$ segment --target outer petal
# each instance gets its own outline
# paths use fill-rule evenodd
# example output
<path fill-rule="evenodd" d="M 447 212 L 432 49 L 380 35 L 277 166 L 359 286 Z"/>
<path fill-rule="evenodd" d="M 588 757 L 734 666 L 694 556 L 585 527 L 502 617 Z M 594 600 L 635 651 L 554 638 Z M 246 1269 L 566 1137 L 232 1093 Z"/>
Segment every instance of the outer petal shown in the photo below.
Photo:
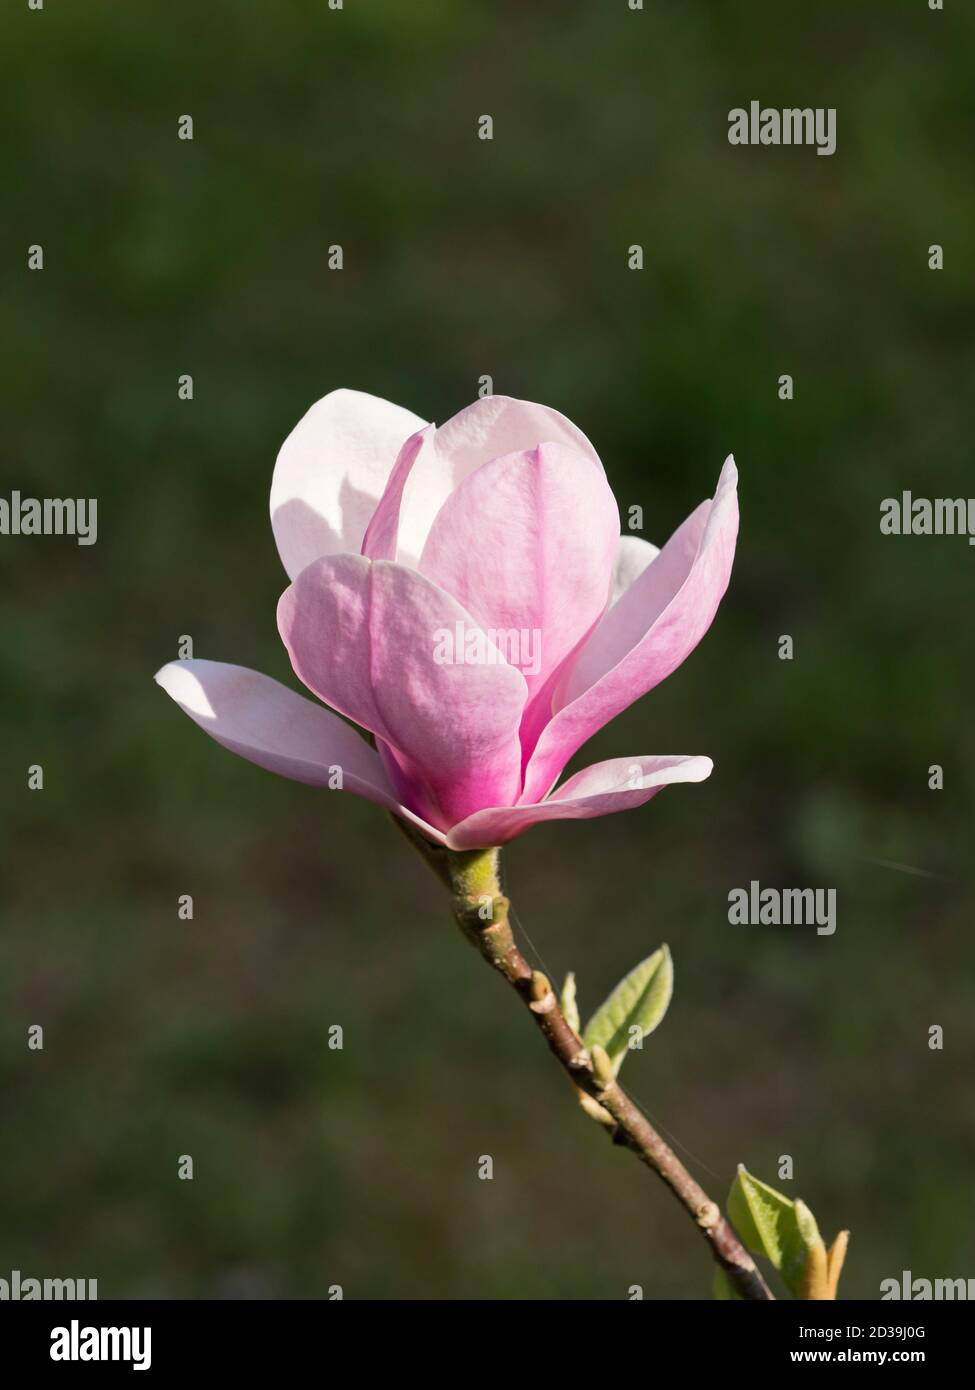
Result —
<path fill-rule="evenodd" d="M 709 776 L 713 766 L 710 758 L 697 756 L 662 756 L 614 759 L 591 766 L 575 774 L 549 798 L 539 803 L 482 810 L 452 827 L 447 836 L 447 847 L 459 850 L 499 845 L 513 839 L 538 822 L 553 819 L 586 819 L 612 813 L 643 804 L 665 786 L 676 782 L 701 782 Z"/>
<path fill-rule="evenodd" d="M 619 531 L 617 504 L 603 474 L 584 455 L 558 444 L 541 444 L 534 450 L 506 455 L 481 465 L 455 488 L 434 520 L 419 563 L 420 571 L 456 598 L 488 632 L 508 635 L 494 639 L 526 678 L 531 697 L 592 629 L 606 607 Z"/>
<path fill-rule="evenodd" d="M 703 503 L 678 529 L 661 552 L 607 612 L 570 667 L 563 689 L 555 692 L 553 717 L 543 730 L 528 765 L 523 798 L 529 800 L 543 796 L 573 753 L 602 726 L 673 672 L 693 650 L 710 625 L 729 581 L 738 528 L 737 471 L 731 456 L 723 467 L 713 501 Z"/>
<path fill-rule="evenodd" d="M 292 579 L 310 562 L 326 554 L 359 550 L 369 520 L 383 492 L 401 445 L 425 423 L 411 412 L 372 395 L 344 389 L 334 391 L 313 405 L 286 439 L 278 455 L 272 482 L 270 504 L 274 535 L 285 570 Z"/>
<path fill-rule="evenodd" d="M 278 606 L 278 626 L 299 678 L 322 700 L 372 732 L 395 752 L 399 796 L 427 820 L 443 828 L 485 805 L 512 803 L 520 790 L 520 748 L 517 731 L 526 696 L 525 679 L 492 648 L 464 608 L 419 573 L 397 564 L 345 554 L 322 559 L 308 566 L 284 594 Z M 481 636 L 483 659 L 474 665 L 444 660 L 444 633 L 452 639 L 460 624 L 460 631 Z"/>
<path fill-rule="evenodd" d="M 293 692 L 267 676 L 239 666 L 203 660 L 187 660 L 166 664 L 154 679 L 198 725 L 221 745 L 263 768 L 297 781 L 324 788 L 334 783 L 334 768 L 341 768 L 342 788 L 384 806 L 411 821 L 429 838 L 442 844 L 444 836 L 400 804 L 380 759 L 357 732 L 328 711 Z"/>
<path fill-rule="evenodd" d="M 477 401 L 425 436 L 419 449 L 413 453 L 377 509 L 376 536 L 397 535 L 397 549 L 373 547 L 376 538 L 370 536 L 366 553 L 376 558 L 394 559 L 416 566 L 436 514 L 456 486 L 480 465 L 500 456 L 532 449 L 544 442 L 560 443 L 586 456 L 602 474 L 602 465 L 590 441 L 566 417 L 548 407 L 495 394 Z"/>

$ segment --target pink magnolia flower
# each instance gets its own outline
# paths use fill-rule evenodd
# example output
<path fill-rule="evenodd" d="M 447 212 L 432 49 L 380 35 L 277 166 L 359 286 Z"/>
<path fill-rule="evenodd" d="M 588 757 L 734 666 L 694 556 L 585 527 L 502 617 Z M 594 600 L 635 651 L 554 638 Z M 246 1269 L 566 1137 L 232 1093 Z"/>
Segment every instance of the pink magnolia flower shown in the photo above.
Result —
<path fill-rule="evenodd" d="M 729 581 L 738 525 L 735 464 L 726 460 L 713 499 L 701 503 L 660 550 L 633 535 L 620 536 L 618 510 L 599 458 L 589 440 L 562 414 L 539 405 L 494 395 L 478 401 L 438 428 L 395 405 L 366 394 L 339 389 L 315 404 L 283 443 L 270 488 L 274 538 L 291 583 L 278 604 L 278 626 L 296 674 L 322 704 L 312 703 L 257 671 L 203 660 L 171 662 L 155 678 L 195 722 L 224 746 L 266 769 L 311 785 L 340 786 L 385 806 L 436 842 L 458 850 L 502 844 L 541 820 L 595 817 L 642 804 L 668 783 L 702 781 L 713 767 L 706 757 L 656 756 L 611 759 L 578 772 L 556 787 L 565 764 L 598 729 L 673 672 L 706 633 Z M 373 735 L 371 747 L 339 714 Z"/>

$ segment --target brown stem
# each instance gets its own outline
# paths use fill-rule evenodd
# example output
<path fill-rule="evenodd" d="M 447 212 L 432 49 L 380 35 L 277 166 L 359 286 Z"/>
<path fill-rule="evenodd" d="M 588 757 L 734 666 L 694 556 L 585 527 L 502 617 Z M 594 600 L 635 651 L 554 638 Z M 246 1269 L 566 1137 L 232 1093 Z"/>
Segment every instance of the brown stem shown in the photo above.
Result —
<path fill-rule="evenodd" d="M 768 1301 L 774 1297 L 754 1262 L 723 1215 L 616 1080 L 597 1049 L 596 1061 L 565 1017 L 547 978 L 528 964 L 514 940 L 508 916 L 508 900 L 500 891 L 497 850 L 454 852 L 439 849 L 399 820 L 399 826 L 451 891 L 454 915 L 465 935 L 521 998 L 558 1061 L 579 1092 L 593 1100 L 612 1121 L 612 1140 L 634 1151 L 664 1182 L 691 1217 L 708 1244 L 713 1257 L 742 1299 Z"/>

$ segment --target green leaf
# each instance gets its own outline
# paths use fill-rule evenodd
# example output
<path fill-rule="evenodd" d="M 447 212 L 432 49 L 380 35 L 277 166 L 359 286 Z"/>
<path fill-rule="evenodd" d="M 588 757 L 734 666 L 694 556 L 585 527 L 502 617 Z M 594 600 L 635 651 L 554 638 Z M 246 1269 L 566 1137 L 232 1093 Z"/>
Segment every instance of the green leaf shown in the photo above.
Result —
<path fill-rule="evenodd" d="M 748 1173 L 740 1164 L 729 1194 L 727 1208 L 729 1218 L 743 1242 L 752 1253 L 767 1257 L 777 1271 L 781 1269 L 784 1251 L 796 1226 L 793 1201 Z"/>
<path fill-rule="evenodd" d="M 576 997 L 576 984 L 574 972 L 569 972 L 566 976 L 561 995 L 560 1004 L 562 1012 L 571 1028 L 578 1034 L 580 1027 L 580 1017 Z"/>
<path fill-rule="evenodd" d="M 765 1256 L 782 1276 L 791 1294 L 797 1299 L 820 1295 L 810 1293 L 812 1285 L 819 1287 L 826 1261 L 825 1249 L 813 1214 L 800 1200 L 793 1201 L 748 1173 L 740 1164 L 728 1198 L 728 1216 L 743 1242 L 753 1254 Z"/>
<path fill-rule="evenodd" d="M 638 1026 L 641 1038 L 647 1037 L 662 1021 L 671 999 L 673 987 L 673 966 L 669 950 L 666 943 L 635 967 L 616 987 L 589 1020 L 582 1036 L 587 1047 L 599 1044 L 605 1048 L 617 1074 L 630 1047 L 631 1029 Z"/>

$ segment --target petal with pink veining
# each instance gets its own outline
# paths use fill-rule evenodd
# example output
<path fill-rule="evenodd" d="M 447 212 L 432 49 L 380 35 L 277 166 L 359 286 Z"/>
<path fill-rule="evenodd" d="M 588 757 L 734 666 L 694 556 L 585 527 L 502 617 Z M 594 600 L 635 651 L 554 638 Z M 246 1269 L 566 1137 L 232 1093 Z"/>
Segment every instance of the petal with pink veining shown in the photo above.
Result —
<path fill-rule="evenodd" d="M 589 458 L 559 444 L 541 444 L 534 450 L 501 456 L 479 467 L 456 487 L 437 515 L 423 550 L 418 569 L 463 605 L 526 677 L 530 699 L 590 631 L 606 608 L 619 534 L 619 518 L 615 499 L 602 471 L 594 468 Z"/>
<path fill-rule="evenodd" d="M 310 785 L 351 791 L 407 818 L 432 840 L 443 843 L 443 835 L 400 804 L 378 755 L 356 731 L 330 712 L 262 674 L 240 666 L 204 660 L 170 662 L 157 673 L 154 679 L 204 731 L 227 749 L 269 771 Z"/>
<path fill-rule="evenodd" d="M 520 786 L 520 747 L 517 732 L 526 696 L 525 678 L 502 660 L 462 605 L 418 572 L 391 562 L 347 554 L 322 558 L 306 568 L 282 596 L 278 608 L 278 626 L 298 676 L 319 698 L 381 739 L 394 751 L 399 774 L 397 790 L 420 816 L 443 828 L 485 805 L 516 800 Z M 469 646 L 454 643 L 458 633 L 475 640 Z"/>
<path fill-rule="evenodd" d="M 527 768 L 523 800 L 533 801 L 544 795 L 574 752 L 605 724 L 672 673 L 692 651 L 708 629 L 729 582 L 738 528 L 737 471 L 730 456 L 723 467 L 713 501 L 703 503 L 677 530 L 667 544 L 606 613 L 575 658 L 553 700 L 553 717 L 541 732 Z"/>
<path fill-rule="evenodd" d="M 420 447 L 412 454 L 391 484 L 379 505 L 367 554 L 416 566 L 435 517 L 454 489 L 474 470 L 494 458 L 534 448 L 543 441 L 561 444 L 583 454 L 604 477 L 603 467 L 589 439 L 559 412 L 538 404 L 493 394 L 473 403 L 432 432 L 425 431 Z M 397 537 L 395 553 L 388 548 L 390 532 Z M 384 546 L 371 548 L 381 534 Z"/>
<path fill-rule="evenodd" d="M 713 765 L 707 756 L 667 756 L 612 759 L 589 767 L 577 773 L 548 798 L 538 803 L 481 810 L 451 828 L 447 836 L 447 847 L 457 850 L 490 847 L 508 842 L 535 824 L 552 819 L 586 819 L 614 813 L 643 804 L 665 786 L 681 782 L 701 782 L 709 776 Z"/>

